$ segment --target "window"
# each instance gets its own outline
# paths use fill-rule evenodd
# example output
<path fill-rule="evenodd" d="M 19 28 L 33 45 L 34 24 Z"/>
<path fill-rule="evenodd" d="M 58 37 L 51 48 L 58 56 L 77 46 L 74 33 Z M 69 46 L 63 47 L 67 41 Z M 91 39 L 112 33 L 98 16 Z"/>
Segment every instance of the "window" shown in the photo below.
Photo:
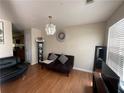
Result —
<path fill-rule="evenodd" d="M 109 28 L 108 42 L 107 51 L 107 63 L 110 68 L 119 76 L 120 76 L 120 80 L 123 81 L 124 81 L 124 19 L 120 20 L 120 21 L 116 23 L 112 26 Z"/>

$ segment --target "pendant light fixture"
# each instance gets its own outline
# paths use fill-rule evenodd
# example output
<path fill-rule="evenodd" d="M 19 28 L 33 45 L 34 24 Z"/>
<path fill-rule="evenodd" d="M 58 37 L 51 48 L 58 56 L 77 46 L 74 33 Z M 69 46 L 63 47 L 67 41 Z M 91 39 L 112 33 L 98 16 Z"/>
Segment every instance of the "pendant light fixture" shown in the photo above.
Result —
<path fill-rule="evenodd" d="M 52 22 L 52 16 L 48 16 L 49 20 L 49 24 L 46 24 L 45 30 L 48 36 L 49 35 L 54 35 L 56 31 L 56 25 L 52 24 L 51 20 Z"/>

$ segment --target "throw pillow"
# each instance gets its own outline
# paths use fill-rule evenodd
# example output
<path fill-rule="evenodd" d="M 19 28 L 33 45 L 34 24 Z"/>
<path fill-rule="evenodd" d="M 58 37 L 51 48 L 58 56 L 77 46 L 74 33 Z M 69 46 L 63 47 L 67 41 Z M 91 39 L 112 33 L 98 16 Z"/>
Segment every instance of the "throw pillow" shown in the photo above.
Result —
<path fill-rule="evenodd" d="M 62 54 L 59 58 L 58 60 L 63 64 L 65 64 L 67 62 L 68 58 L 67 56 L 66 58 L 66 56 Z"/>
<path fill-rule="evenodd" d="M 58 56 L 53 53 L 49 56 L 49 60 L 51 60 L 55 61 L 56 60 Z"/>

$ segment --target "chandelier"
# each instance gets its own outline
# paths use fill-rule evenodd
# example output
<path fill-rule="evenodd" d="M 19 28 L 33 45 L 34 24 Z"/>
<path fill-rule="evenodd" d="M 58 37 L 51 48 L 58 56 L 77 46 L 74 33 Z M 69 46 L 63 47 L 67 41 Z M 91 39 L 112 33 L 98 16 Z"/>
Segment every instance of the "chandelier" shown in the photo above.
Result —
<path fill-rule="evenodd" d="M 56 25 L 55 25 L 51 23 L 52 17 L 53 16 L 48 16 L 49 20 L 49 24 L 46 24 L 45 30 L 48 36 L 49 35 L 54 35 L 56 31 Z"/>

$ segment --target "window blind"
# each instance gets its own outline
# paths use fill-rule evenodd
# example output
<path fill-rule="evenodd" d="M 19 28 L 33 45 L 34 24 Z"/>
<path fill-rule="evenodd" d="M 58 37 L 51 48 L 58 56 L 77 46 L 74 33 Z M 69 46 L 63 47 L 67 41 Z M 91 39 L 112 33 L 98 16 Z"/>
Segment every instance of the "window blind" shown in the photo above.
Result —
<path fill-rule="evenodd" d="M 109 28 L 108 42 L 107 51 L 107 63 L 110 68 L 119 76 L 120 76 L 120 78 L 123 82 L 124 80 L 124 19 L 121 20 L 113 25 Z"/>

